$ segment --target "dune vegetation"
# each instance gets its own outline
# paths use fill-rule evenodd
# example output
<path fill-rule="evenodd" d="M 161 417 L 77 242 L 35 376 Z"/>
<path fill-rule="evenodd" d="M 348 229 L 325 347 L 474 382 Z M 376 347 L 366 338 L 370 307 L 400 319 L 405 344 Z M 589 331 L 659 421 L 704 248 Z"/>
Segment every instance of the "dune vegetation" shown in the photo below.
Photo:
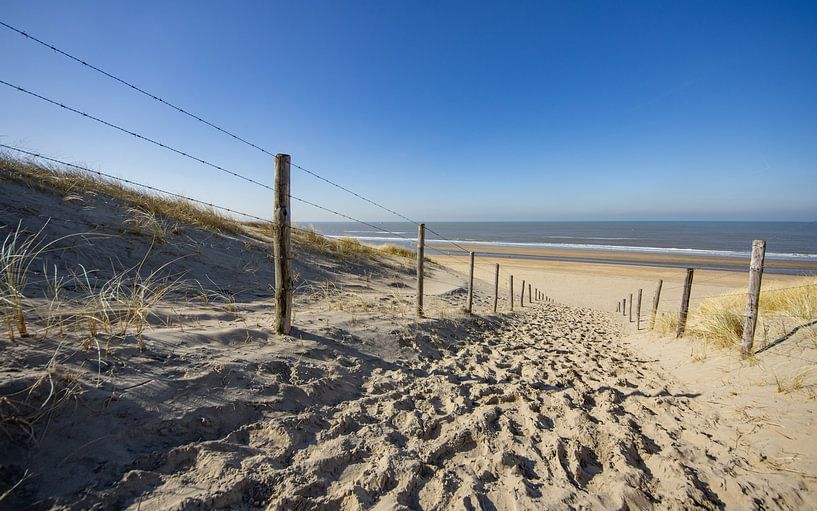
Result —
<path fill-rule="evenodd" d="M 817 278 L 811 277 L 784 284 L 767 284 L 762 287 L 760 297 L 758 323 L 756 330 L 756 344 L 762 346 L 774 340 L 773 337 L 785 335 L 793 329 L 812 324 L 817 318 Z M 720 347 L 729 348 L 738 346 L 743 333 L 745 308 L 747 298 L 745 293 L 732 293 L 704 299 L 699 305 L 691 310 L 687 322 L 686 335 L 706 340 Z M 678 325 L 678 313 L 662 313 L 656 320 L 656 331 L 662 335 L 674 334 Z"/>

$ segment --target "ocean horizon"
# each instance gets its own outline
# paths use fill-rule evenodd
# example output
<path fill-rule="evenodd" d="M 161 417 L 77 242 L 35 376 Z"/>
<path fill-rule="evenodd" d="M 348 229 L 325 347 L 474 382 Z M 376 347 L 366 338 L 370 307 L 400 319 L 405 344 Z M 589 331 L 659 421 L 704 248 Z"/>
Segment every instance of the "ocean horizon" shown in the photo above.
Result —
<path fill-rule="evenodd" d="M 510 221 L 506 222 L 427 222 L 426 243 L 450 243 L 452 251 L 458 248 L 454 245 L 487 245 L 626 252 L 744 258 L 749 256 L 752 240 L 761 239 L 767 241 L 767 259 L 798 261 L 817 261 L 817 222 L 766 221 L 762 222 L 728 221 Z M 313 228 L 322 234 L 332 237 L 351 237 L 367 243 L 393 243 L 408 245 L 416 243 L 417 225 L 407 222 L 369 222 L 380 229 L 369 228 L 353 222 L 301 222 L 299 226 Z"/>

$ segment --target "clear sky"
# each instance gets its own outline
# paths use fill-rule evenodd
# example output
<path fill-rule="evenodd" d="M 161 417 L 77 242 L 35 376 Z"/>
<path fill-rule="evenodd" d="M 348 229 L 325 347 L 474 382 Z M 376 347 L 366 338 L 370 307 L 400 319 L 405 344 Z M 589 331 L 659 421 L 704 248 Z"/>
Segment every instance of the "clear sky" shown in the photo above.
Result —
<path fill-rule="evenodd" d="M 817 220 L 817 2 L 653 2 L 441 2 L 437 1 L 139 2 L 2 0 L 1 19 L 274 151 L 289 153 L 294 161 L 417 220 L 597 220 L 630 219 Z M 270 193 L 0 85 L 0 140 L 266 217 L 272 212 Z M 0 77 L 262 181 L 272 183 L 273 160 L 5 29 L 0 27 Z M 371 221 L 400 220 L 293 169 L 293 194 Z M 295 221 L 343 220 L 293 203 Z"/>

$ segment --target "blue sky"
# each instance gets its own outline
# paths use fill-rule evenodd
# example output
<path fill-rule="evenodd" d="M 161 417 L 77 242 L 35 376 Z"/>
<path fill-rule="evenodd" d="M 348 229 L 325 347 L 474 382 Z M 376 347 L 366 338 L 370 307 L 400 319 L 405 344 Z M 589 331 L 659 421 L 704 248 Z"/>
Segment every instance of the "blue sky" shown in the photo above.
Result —
<path fill-rule="evenodd" d="M 290 153 L 294 161 L 417 220 L 605 220 L 630 219 L 817 220 L 817 2 L 435 2 L 429 1 L 309 2 L 52 2 L 5 0 L 0 8 L 1 19 L 274 151 Z M 271 214 L 271 193 L 0 86 L 0 140 L 265 217 Z M 0 27 L 1 78 L 137 131 L 261 181 L 272 183 L 273 160 Z M 400 220 L 294 169 L 292 193 L 367 221 Z M 341 219 L 296 203 L 293 217 L 300 222 Z"/>

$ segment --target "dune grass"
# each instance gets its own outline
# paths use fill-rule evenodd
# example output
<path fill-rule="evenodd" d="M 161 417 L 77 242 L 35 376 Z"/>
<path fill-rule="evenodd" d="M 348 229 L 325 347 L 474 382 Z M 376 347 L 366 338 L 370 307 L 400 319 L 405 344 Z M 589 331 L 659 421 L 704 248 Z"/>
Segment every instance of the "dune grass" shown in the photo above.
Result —
<path fill-rule="evenodd" d="M 361 261 L 374 259 L 381 255 L 395 256 L 405 258 L 416 258 L 416 253 L 408 249 L 393 244 L 375 245 L 365 244 L 351 237 L 331 238 L 325 236 L 310 228 L 298 228 L 292 230 L 291 234 L 295 248 L 307 249 L 343 261 Z"/>
<path fill-rule="evenodd" d="M 245 231 L 243 223 L 216 210 L 183 199 L 170 197 L 131 188 L 120 182 L 108 179 L 67 167 L 28 161 L 0 152 L 0 174 L 3 178 L 23 184 L 33 189 L 58 194 L 66 199 L 80 198 L 89 192 L 107 195 L 122 202 L 130 208 L 131 222 L 151 229 L 170 224 L 169 220 L 183 223 L 209 230 L 239 234 Z"/>
<path fill-rule="evenodd" d="M 772 325 L 789 324 L 795 327 L 817 320 L 817 278 L 811 277 L 783 284 L 764 284 L 761 289 L 757 332 L 762 335 L 770 330 Z M 707 340 L 719 346 L 728 348 L 738 346 L 743 332 L 745 310 L 747 297 L 745 293 L 733 293 L 705 299 L 696 307 L 691 310 L 687 322 L 686 335 Z M 675 333 L 678 323 L 678 313 L 661 313 L 656 320 L 655 331 L 662 335 L 671 335 Z"/>

